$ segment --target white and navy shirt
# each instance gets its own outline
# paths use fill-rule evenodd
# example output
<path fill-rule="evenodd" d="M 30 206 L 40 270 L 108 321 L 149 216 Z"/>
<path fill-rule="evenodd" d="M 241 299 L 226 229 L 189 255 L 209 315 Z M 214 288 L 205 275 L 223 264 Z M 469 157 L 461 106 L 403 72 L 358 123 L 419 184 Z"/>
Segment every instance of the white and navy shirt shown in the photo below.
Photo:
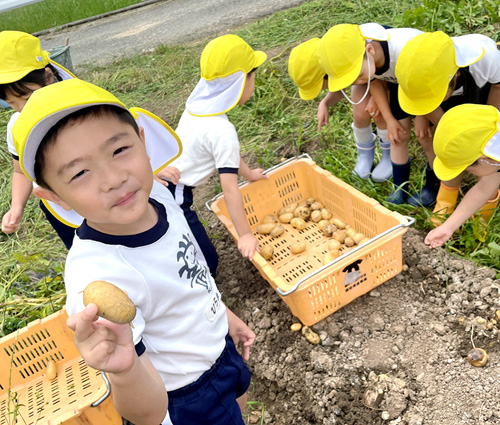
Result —
<path fill-rule="evenodd" d="M 204 117 L 193 116 L 185 110 L 175 131 L 182 142 L 183 150 L 181 156 L 170 165 L 177 167 L 181 172 L 180 184 L 193 187 L 203 185 L 216 170 L 220 173 L 238 173 L 240 158 L 240 145 L 235 127 L 230 122 L 226 114 Z"/>
<path fill-rule="evenodd" d="M 75 239 L 67 257 L 65 276 L 67 296 L 66 307 L 69 315 L 84 309 L 82 292 L 89 283 L 98 280 L 107 281 L 126 291 L 137 308 L 137 315 L 133 322 L 133 334 L 136 351 L 140 354 L 145 350 L 164 382 L 167 391 L 178 389 L 195 381 L 215 363 L 225 346 L 225 337 L 228 332 L 228 324 L 226 310 L 217 287 L 207 267 L 198 262 L 194 239 L 181 210 L 175 203 L 169 191 L 155 181 L 149 201 L 158 211 L 158 222 L 154 227 L 142 233 L 128 236 L 113 236 L 99 232 L 89 227 L 85 222 L 77 229 Z"/>

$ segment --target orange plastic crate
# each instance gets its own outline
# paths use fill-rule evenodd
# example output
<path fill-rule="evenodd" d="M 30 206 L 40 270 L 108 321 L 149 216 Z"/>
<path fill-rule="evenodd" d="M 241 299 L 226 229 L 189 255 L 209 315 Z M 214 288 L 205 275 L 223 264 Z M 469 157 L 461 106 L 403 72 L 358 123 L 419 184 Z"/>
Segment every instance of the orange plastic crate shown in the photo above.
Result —
<path fill-rule="evenodd" d="M 291 310 L 305 325 L 312 325 L 399 273 L 402 267 L 402 236 L 414 220 L 389 210 L 315 164 L 310 158 L 298 158 L 268 170 L 269 179 L 243 184 L 240 188 L 249 225 L 258 239 L 261 247 L 270 243 L 274 248 L 274 255 L 268 262 L 258 254 L 254 255 L 253 263 L 262 275 L 280 295 Z M 370 238 L 367 242 L 343 255 L 323 267 L 322 260 L 327 251 L 328 239 L 317 228 L 316 223 L 308 222 L 306 229 L 299 231 L 285 224 L 285 233 L 276 238 L 256 233 L 255 229 L 265 215 L 275 213 L 282 207 L 304 200 L 311 196 L 322 202 L 333 214 Z M 229 216 L 224 196 L 219 195 L 207 204 L 236 240 L 237 234 Z M 307 242 L 307 249 L 299 254 L 291 254 L 289 247 L 292 242 L 299 239 Z"/>
<path fill-rule="evenodd" d="M 35 321 L 16 332 L 6 336 L 0 340 L 0 425 L 22 424 L 27 425 L 51 425 L 55 424 L 76 425 L 90 424 L 101 425 L 122 425 L 121 417 L 114 408 L 109 392 L 109 386 L 102 374 L 86 365 L 74 344 L 74 334 L 66 325 L 67 313 L 63 310 L 42 319 Z M 45 376 L 49 360 L 54 360 L 57 366 L 57 378 L 51 381 Z"/>

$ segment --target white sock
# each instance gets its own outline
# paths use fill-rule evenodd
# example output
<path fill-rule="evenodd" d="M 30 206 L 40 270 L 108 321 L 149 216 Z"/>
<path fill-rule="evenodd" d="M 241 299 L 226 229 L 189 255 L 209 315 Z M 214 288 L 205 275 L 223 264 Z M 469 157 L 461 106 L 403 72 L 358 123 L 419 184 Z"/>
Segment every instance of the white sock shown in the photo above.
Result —
<path fill-rule="evenodd" d="M 377 134 L 379 138 L 379 142 L 386 143 L 390 141 L 387 138 L 387 129 L 384 130 L 377 128 Z"/>
<path fill-rule="evenodd" d="M 351 126 L 353 131 L 356 144 L 365 144 L 373 142 L 373 139 L 372 126 L 370 125 L 364 128 L 359 128 L 355 127 L 353 122 Z"/>

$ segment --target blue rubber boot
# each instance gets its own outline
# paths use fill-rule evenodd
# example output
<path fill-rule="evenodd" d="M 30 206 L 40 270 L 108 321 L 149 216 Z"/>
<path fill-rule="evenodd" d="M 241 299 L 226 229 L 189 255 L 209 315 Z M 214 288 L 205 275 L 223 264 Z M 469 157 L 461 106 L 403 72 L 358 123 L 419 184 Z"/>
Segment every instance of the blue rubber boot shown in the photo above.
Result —
<path fill-rule="evenodd" d="M 423 206 L 425 207 L 433 205 L 436 201 L 436 199 L 440 186 L 440 181 L 428 163 L 427 162 L 426 169 L 426 178 L 425 183 L 421 190 L 413 195 L 408 199 L 408 204 L 415 206 Z"/>
<path fill-rule="evenodd" d="M 393 190 L 386 201 L 394 204 L 399 205 L 406 203 L 408 196 L 409 181 L 411 164 L 411 158 L 409 158 L 407 163 L 403 164 L 398 164 L 392 163 L 393 171 L 393 182 L 394 188 Z"/>
<path fill-rule="evenodd" d="M 372 172 L 371 177 L 374 182 L 382 182 L 390 179 L 393 171 L 392 167 L 392 163 L 390 157 L 390 152 L 391 142 L 383 142 L 379 140 L 379 143 L 381 150 L 382 155 L 380 161 Z"/>

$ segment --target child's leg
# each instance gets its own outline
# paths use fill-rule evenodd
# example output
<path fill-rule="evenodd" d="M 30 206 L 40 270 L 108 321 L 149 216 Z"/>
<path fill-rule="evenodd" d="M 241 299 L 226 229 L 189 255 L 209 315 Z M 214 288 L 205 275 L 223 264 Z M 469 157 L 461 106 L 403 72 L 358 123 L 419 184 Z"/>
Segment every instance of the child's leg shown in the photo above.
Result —
<path fill-rule="evenodd" d="M 436 227 L 442 224 L 445 220 L 447 215 L 449 215 L 453 212 L 457 202 L 460 184 L 462 180 L 462 175 L 460 175 L 453 180 L 441 182 L 438 192 L 435 205 L 431 219 L 432 224 Z"/>
<path fill-rule="evenodd" d="M 353 105 L 353 122 L 352 127 L 357 150 L 357 162 L 353 172 L 363 179 L 368 179 L 370 175 L 373 164 L 375 144 L 376 137 L 372 130 L 371 121 L 371 117 L 365 109 L 369 99 L 368 95 L 363 102 L 357 105 Z M 352 101 L 357 102 L 364 94 L 366 89 L 366 85 L 353 85 L 351 89 Z"/>
<path fill-rule="evenodd" d="M 244 394 L 238 398 L 237 397 L 237 402 L 241 410 L 242 414 L 246 414 L 247 409 L 248 393 L 249 392 L 245 392 L 245 394 Z"/>
<path fill-rule="evenodd" d="M 393 190 L 387 199 L 387 201 L 395 204 L 401 204 L 406 203 L 408 194 L 411 160 L 409 156 L 408 144 L 410 139 L 411 119 L 410 117 L 399 120 L 399 123 L 405 128 L 405 136 L 401 135 L 399 143 L 393 143 L 391 146 L 390 152 L 393 170 Z"/>

